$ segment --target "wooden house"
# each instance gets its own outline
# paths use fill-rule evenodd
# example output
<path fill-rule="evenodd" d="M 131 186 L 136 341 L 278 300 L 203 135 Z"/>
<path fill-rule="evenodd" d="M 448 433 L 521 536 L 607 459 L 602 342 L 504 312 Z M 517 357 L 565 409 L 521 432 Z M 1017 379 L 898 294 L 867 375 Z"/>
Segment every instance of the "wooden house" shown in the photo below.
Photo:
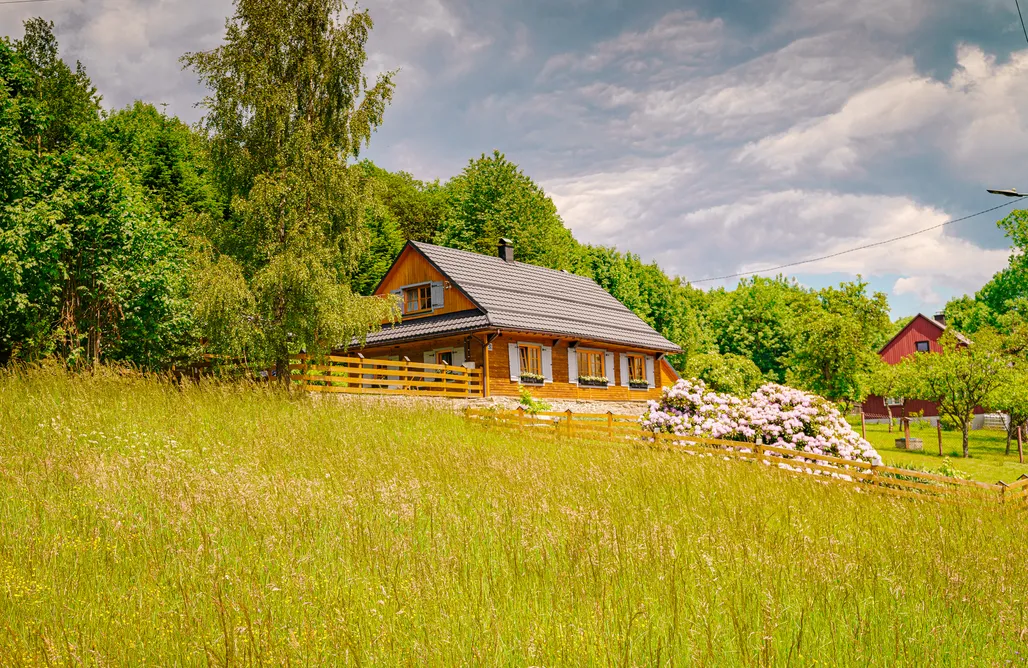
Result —
<path fill-rule="evenodd" d="M 365 345 L 357 350 L 367 359 L 482 369 L 481 396 L 518 396 L 520 384 L 537 397 L 610 401 L 629 401 L 659 398 L 662 385 L 671 385 L 679 378 L 664 355 L 681 351 L 589 278 L 515 261 L 511 242 L 502 239 L 496 257 L 417 242 L 408 242 L 375 291 L 375 295 L 396 295 L 402 303 L 402 320 L 368 336 Z"/>
<path fill-rule="evenodd" d="M 938 341 L 947 329 L 944 315 L 938 314 L 933 319 L 919 313 L 879 351 L 880 358 L 889 365 L 899 364 L 906 357 L 916 354 L 941 353 L 943 349 Z M 890 411 L 894 418 L 916 415 L 928 418 L 938 418 L 938 407 L 932 402 L 920 400 L 869 396 L 863 404 L 863 411 L 872 421 L 886 419 Z M 961 345 L 967 345 L 971 342 L 960 333 L 954 332 Z"/>

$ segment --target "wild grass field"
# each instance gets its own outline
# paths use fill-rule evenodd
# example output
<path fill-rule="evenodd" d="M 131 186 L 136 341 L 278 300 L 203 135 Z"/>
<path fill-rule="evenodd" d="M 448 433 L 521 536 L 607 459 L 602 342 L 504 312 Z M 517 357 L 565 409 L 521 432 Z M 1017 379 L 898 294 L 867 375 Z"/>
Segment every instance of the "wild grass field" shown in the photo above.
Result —
<path fill-rule="evenodd" d="M 1023 510 L 886 498 L 760 467 L 628 445 L 540 442 L 471 425 L 455 414 L 282 395 L 262 388 L 211 384 L 185 386 L 105 372 L 85 377 L 46 369 L 0 374 L 0 665 L 400 665 L 935 666 L 1022 665 L 1028 652 L 1028 546 Z"/>
<path fill-rule="evenodd" d="M 911 438 L 921 438 L 924 442 L 924 451 L 907 451 L 896 448 L 895 439 L 903 437 L 903 431 L 898 422 L 890 433 L 886 424 L 867 424 L 866 436 L 887 464 L 895 466 L 911 466 L 929 471 L 938 470 L 944 457 L 949 458 L 951 466 L 970 475 L 972 479 L 990 483 L 1015 481 L 1022 475 L 1028 474 L 1028 464 L 1019 464 L 1016 443 L 1012 443 L 1010 454 L 1006 454 L 1006 437 L 1004 431 L 992 429 L 973 430 L 969 434 L 969 458 L 962 457 L 962 439 L 960 431 L 950 430 L 943 431 L 943 456 L 939 456 L 936 427 L 914 422 L 911 427 Z M 859 433 L 859 418 L 851 419 L 851 423 Z M 1023 445 L 1028 451 L 1028 441 Z"/>

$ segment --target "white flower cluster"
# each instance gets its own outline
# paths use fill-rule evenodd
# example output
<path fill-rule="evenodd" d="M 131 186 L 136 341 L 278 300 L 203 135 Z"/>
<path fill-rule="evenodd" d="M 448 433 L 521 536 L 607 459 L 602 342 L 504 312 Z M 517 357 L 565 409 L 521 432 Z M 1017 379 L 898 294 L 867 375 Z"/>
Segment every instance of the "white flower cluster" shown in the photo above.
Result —
<path fill-rule="evenodd" d="M 643 427 L 651 431 L 753 443 L 759 441 L 764 444 L 877 464 L 881 464 L 881 458 L 871 445 L 857 434 L 833 405 L 821 397 L 777 384 L 766 384 L 744 400 L 733 396 L 710 391 L 700 380 L 680 380 L 674 386 L 665 388 L 661 401 L 650 401 L 648 410 L 640 420 Z"/>

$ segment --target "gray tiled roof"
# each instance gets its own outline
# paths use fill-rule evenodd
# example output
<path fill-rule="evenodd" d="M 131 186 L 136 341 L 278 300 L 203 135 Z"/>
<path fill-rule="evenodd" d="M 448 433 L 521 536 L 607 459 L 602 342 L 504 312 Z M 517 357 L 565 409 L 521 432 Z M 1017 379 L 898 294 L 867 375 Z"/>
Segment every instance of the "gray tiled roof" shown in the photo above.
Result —
<path fill-rule="evenodd" d="M 391 343 L 442 335 L 455 334 L 480 330 L 489 327 L 487 316 L 478 310 L 473 310 L 414 319 L 403 322 L 385 326 L 379 331 L 368 334 L 366 345 L 376 345 L 386 343 Z"/>
<path fill-rule="evenodd" d="M 369 336 L 369 344 L 486 328 L 528 331 L 595 340 L 658 351 L 677 352 L 680 348 L 663 337 L 591 279 L 568 273 L 519 262 L 508 263 L 500 258 L 417 242 L 409 243 L 424 255 L 481 309 L 480 313 L 468 312 L 411 320 Z"/>

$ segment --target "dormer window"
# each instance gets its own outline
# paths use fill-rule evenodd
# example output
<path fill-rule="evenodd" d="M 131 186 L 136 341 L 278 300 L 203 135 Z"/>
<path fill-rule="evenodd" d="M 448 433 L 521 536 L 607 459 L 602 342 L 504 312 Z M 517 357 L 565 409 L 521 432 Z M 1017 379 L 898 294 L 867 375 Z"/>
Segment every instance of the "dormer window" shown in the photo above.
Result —
<path fill-rule="evenodd" d="M 428 311 L 432 310 L 431 284 L 427 283 L 426 284 L 405 288 L 403 292 L 404 314 L 406 315 Z"/>

